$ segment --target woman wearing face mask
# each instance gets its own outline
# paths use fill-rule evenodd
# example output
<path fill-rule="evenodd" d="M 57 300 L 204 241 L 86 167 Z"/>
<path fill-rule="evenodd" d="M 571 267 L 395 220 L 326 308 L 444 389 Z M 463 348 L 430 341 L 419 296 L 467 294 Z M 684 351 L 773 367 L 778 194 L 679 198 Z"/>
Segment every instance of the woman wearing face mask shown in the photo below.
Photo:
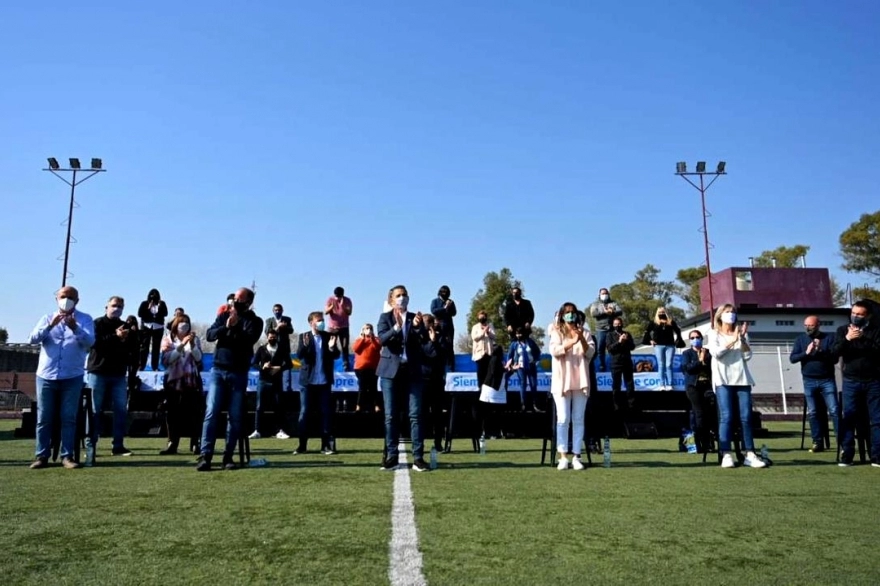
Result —
<path fill-rule="evenodd" d="M 163 387 L 166 398 L 166 423 L 168 439 L 166 448 L 158 453 L 162 455 L 172 455 L 177 453 L 180 436 L 186 434 L 191 438 L 190 450 L 198 454 L 200 432 L 199 427 L 201 406 L 204 401 L 202 394 L 201 365 L 202 354 L 200 338 L 191 330 L 190 318 L 185 314 L 174 318 L 171 323 L 171 329 L 162 341 L 162 363 L 166 371 Z"/>
<path fill-rule="evenodd" d="M 661 382 L 660 391 L 673 391 L 673 381 L 672 364 L 676 347 L 685 347 L 680 329 L 675 320 L 671 318 L 665 307 L 660 307 L 656 310 L 654 320 L 648 324 L 643 339 L 643 344 L 649 344 L 653 346 L 658 366 L 658 374 Z"/>
<path fill-rule="evenodd" d="M 572 303 L 566 302 L 559 310 L 557 319 L 551 326 L 549 333 L 549 344 L 552 363 L 551 394 L 556 406 L 556 420 L 557 448 L 559 456 L 558 470 L 566 470 L 571 462 L 573 470 L 583 470 L 585 466 L 581 460 L 581 450 L 583 446 L 585 431 L 584 420 L 590 390 L 589 373 L 589 364 L 595 353 L 595 344 L 589 330 L 585 329 L 576 306 Z M 571 428 L 572 442 L 568 444 L 569 428 Z M 569 462 L 568 454 L 573 455 Z"/>
<path fill-rule="evenodd" d="M 714 429 L 715 414 L 717 410 L 715 403 L 715 396 L 712 389 L 712 357 L 708 349 L 704 346 L 702 333 L 698 330 L 692 330 L 689 335 L 690 347 L 682 353 L 682 370 L 685 375 L 685 384 L 687 396 L 691 404 L 694 423 L 694 436 L 698 453 L 705 453 L 709 451 L 710 441 L 709 431 Z"/>
<path fill-rule="evenodd" d="M 160 355 L 160 347 L 165 327 L 165 319 L 168 315 L 167 305 L 162 301 L 158 289 L 150 289 L 146 300 L 141 302 L 138 311 L 138 316 L 141 320 L 141 342 L 140 369 L 145 370 L 152 344 L 151 367 L 153 371 L 159 371 Z"/>
<path fill-rule="evenodd" d="M 751 392 L 754 381 L 746 363 L 751 357 L 751 352 L 748 342 L 747 323 L 737 327 L 737 318 L 734 306 L 726 303 L 718 309 L 715 315 L 715 329 L 709 332 L 709 346 L 712 353 L 712 383 L 715 390 L 719 413 L 719 447 L 723 454 L 721 468 L 732 468 L 736 465 L 731 451 L 733 407 L 734 400 L 738 403 L 743 442 L 747 452 L 744 464 L 749 467 L 762 468 L 767 465 L 755 454 L 751 423 L 752 400 Z"/>
<path fill-rule="evenodd" d="M 375 336 L 372 324 L 367 323 L 362 328 L 359 336 L 354 342 L 352 348 L 355 355 L 355 372 L 358 382 L 358 396 L 355 412 L 367 412 L 374 411 L 378 414 L 381 410 L 377 402 L 378 391 L 376 369 L 379 362 L 381 347 L 379 339 Z"/>

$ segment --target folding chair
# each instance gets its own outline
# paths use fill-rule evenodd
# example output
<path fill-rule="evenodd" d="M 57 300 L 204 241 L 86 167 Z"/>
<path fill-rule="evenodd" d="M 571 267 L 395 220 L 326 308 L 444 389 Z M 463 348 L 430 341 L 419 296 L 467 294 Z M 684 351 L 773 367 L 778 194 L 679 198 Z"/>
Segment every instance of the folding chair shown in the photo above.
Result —
<path fill-rule="evenodd" d="M 557 422 L 555 400 L 547 411 L 550 420 L 550 424 L 549 428 L 545 428 L 545 434 L 542 443 L 541 465 L 545 464 L 549 442 L 550 458 L 550 465 L 555 467 L 556 463 L 557 446 L 556 433 L 556 426 Z M 587 467 L 592 466 L 591 453 L 588 439 L 585 433 L 584 442 L 584 449 L 580 455 L 586 454 Z M 571 434 L 571 429 L 568 433 Z"/>

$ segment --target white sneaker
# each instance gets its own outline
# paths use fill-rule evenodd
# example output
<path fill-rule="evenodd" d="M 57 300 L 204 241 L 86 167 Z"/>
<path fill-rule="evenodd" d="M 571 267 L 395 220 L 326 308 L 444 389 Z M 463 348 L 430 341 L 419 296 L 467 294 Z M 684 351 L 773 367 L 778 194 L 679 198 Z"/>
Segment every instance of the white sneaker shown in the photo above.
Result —
<path fill-rule="evenodd" d="M 278 430 L 280 431 L 275 435 L 275 438 L 285 440 L 283 439 L 288 439 L 291 437 L 282 430 Z"/>
<path fill-rule="evenodd" d="M 724 468 L 735 468 L 736 465 L 732 455 L 729 453 L 725 453 L 722 458 L 721 467 Z"/>
<path fill-rule="evenodd" d="M 572 459 L 571 464 L 572 462 L 572 469 L 575 470 L 582 470 L 586 469 L 581 459 L 581 457 L 576 455 Z"/>
<path fill-rule="evenodd" d="M 744 465 L 748 467 L 757 468 L 764 468 L 767 464 L 762 460 L 753 452 L 749 451 L 751 452 L 747 452 L 746 457 L 744 461 Z"/>
<path fill-rule="evenodd" d="M 260 433 L 258 431 L 254 431 L 253 433 L 248 436 L 248 439 L 260 439 L 261 437 Z"/>
<path fill-rule="evenodd" d="M 569 461 L 567 457 L 564 456 L 559 459 L 557 467 L 558 470 L 565 470 L 567 469 L 569 465 Z"/>

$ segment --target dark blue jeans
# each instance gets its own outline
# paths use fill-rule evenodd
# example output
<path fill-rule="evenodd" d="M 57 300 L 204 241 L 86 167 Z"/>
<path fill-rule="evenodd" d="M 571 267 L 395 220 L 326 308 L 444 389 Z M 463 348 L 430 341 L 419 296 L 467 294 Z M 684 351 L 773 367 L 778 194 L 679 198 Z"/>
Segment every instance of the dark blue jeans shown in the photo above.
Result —
<path fill-rule="evenodd" d="M 215 446 L 217 430 L 217 421 L 221 414 L 224 404 L 228 406 L 228 421 L 224 454 L 224 461 L 231 461 L 241 433 L 243 414 L 243 405 L 247 386 L 248 372 L 233 372 L 216 368 L 212 368 L 211 379 L 207 394 L 205 418 L 203 423 L 201 453 L 204 458 L 209 459 L 213 456 Z"/>
<path fill-rule="evenodd" d="M 424 445 L 421 427 L 423 383 L 420 377 L 411 375 L 405 367 L 401 366 L 393 379 L 380 377 L 379 382 L 384 402 L 385 426 L 385 459 L 394 461 L 398 460 L 400 433 L 399 429 L 400 415 L 400 409 L 408 402 L 408 412 L 411 428 L 412 451 L 414 459 L 422 459 L 424 454 Z"/>
<path fill-rule="evenodd" d="M 108 401 L 111 400 L 113 405 L 113 430 L 112 449 L 120 449 L 124 448 L 124 436 L 126 431 L 128 412 L 127 408 L 128 394 L 127 380 L 125 375 L 112 376 L 90 373 L 88 376 L 89 384 L 92 390 L 92 406 L 93 424 L 86 439 L 86 446 L 96 447 L 102 431 L 102 413 Z"/>
<path fill-rule="evenodd" d="M 322 448 L 330 447 L 332 432 L 331 387 L 330 383 L 321 385 L 306 385 L 300 389 L 300 409 L 298 421 L 299 449 L 303 451 L 307 449 L 309 420 L 317 403 L 321 412 L 321 434 Z"/>
<path fill-rule="evenodd" d="M 840 458 L 844 461 L 852 461 L 855 449 L 855 439 L 854 434 L 860 418 L 867 414 L 867 418 L 870 425 L 871 449 L 871 461 L 880 464 L 880 379 L 868 382 L 858 381 L 844 377 L 842 389 L 843 404 L 842 415 L 840 419 L 840 442 L 842 453 Z"/>
<path fill-rule="evenodd" d="M 722 452 L 727 452 L 731 450 L 732 433 L 733 407 L 734 400 L 738 403 L 738 409 L 742 430 L 742 438 L 746 451 L 754 451 L 754 441 L 751 426 L 751 416 L 752 406 L 750 386 L 729 386 L 721 385 L 716 388 L 716 395 L 719 413 L 719 447 Z"/>
<path fill-rule="evenodd" d="M 813 443 L 824 446 L 823 432 L 825 427 L 823 422 L 824 416 L 820 418 L 816 406 L 816 397 L 821 396 L 826 406 L 836 435 L 838 434 L 839 420 L 836 383 L 834 379 L 820 379 L 805 377 L 803 379 L 804 394 Z"/>

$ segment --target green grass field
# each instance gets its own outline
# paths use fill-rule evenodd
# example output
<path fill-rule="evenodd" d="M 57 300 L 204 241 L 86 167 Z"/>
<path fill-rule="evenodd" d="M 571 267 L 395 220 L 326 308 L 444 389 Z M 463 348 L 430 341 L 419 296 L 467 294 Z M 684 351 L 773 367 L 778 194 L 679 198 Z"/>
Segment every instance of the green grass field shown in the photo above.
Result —
<path fill-rule="evenodd" d="M 596 466 L 580 473 L 539 466 L 541 440 L 492 440 L 486 456 L 462 452 L 442 456 L 439 471 L 410 474 L 425 575 L 429 584 L 799 584 L 880 584 L 880 514 L 876 505 L 880 470 L 865 466 L 837 468 L 833 452 L 815 455 L 800 450 L 800 425 L 771 423 L 768 443 L 775 466 L 764 470 L 723 470 L 697 456 L 678 453 L 675 439 L 637 441 L 613 440 L 613 468 Z M 379 472 L 380 440 L 339 440 L 339 456 L 292 456 L 293 440 L 265 439 L 251 442 L 255 457 L 267 458 L 269 467 L 197 474 L 191 456 L 158 457 L 159 439 L 129 439 L 134 457 L 109 457 L 109 441 L 102 442 L 96 468 L 68 471 L 58 467 L 34 471 L 27 469 L 35 443 L 12 438 L 13 421 L 0 421 L 0 527 L 2 584 L 388 584 L 393 474 Z M 455 447 L 464 450 L 468 442 L 457 439 Z"/>

